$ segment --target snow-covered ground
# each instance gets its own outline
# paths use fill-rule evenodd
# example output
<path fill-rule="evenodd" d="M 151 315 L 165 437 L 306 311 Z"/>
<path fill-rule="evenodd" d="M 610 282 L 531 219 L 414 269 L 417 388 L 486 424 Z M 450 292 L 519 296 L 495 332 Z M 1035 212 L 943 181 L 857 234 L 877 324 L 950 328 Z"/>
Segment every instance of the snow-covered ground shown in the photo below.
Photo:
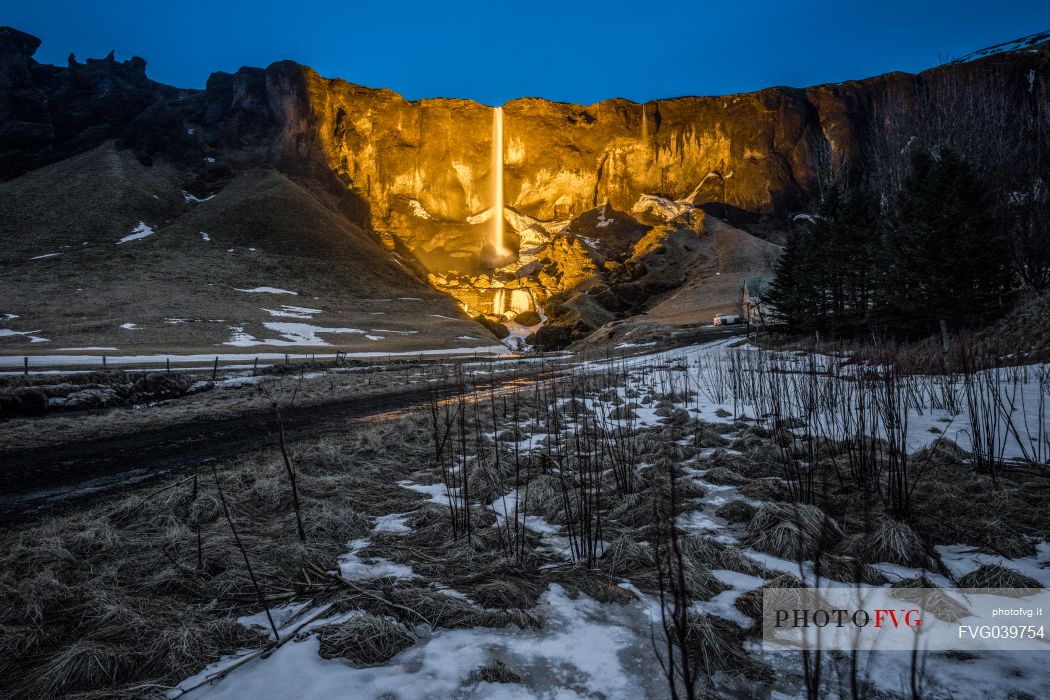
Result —
<path fill-rule="evenodd" d="M 843 359 L 824 355 L 813 356 L 765 351 L 752 346 L 732 347 L 734 340 L 723 340 L 618 360 L 588 363 L 592 371 L 607 371 L 612 367 L 627 367 L 634 383 L 651 381 L 647 374 L 695 394 L 685 408 L 704 421 L 729 424 L 740 418 L 769 420 L 772 397 L 767 396 L 763 406 L 754 404 L 754 390 L 734 396 L 730 374 L 733 366 L 731 356 L 736 354 L 736 366 L 743 371 L 763 365 L 778 377 L 782 395 L 778 401 L 784 418 L 805 416 L 811 399 L 807 394 L 811 387 L 820 395 L 831 382 L 851 383 L 857 374 L 869 368 L 858 365 L 837 368 Z M 1003 460 L 1026 458 L 1042 442 L 1044 460 L 1050 451 L 1050 365 L 1038 364 L 978 372 L 973 381 L 975 395 L 980 385 L 997 386 L 998 400 L 993 395 L 987 403 L 995 407 L 998 429 L 995 448 Z M 972 450 L 971 413 L 966 397 L 966 378 L 959 374 L 942 377 L 903 377 L 900 389 L 907 419 L 906 442 L 909 453 L 918 451 L 944 436 L 968 451 Z M 822 405 L 812 412 L 823 434 L 832 438 L 845 437 L 845 427 L 832 410 Z M 638 408 L 640 425 L 654 425 L 659 418 Z M 883 419 L 873 418 L 880 431 L 885 430 Z M 619 387 L 620 398 L 626 400 L 627 387 Z M 869 392 L 866 402 L 872 412 L 873 399 Z"/>
<path fill-rule="evenodd" d="M 274 700 L 344 697 L 366 700 L 396 699 L 477 698 L 509 700 L 528 698 L 659 698 L 665 694 L 649 663 L 652 653 L 648 607 L 640 603 L 623 607 L 598 603 L 586 597 L 573 598 L 555 584 L 542 596 L 538 608 L 546 620 L 542 630 L 494 629 L 441 630 L 430 635 L 380 667 L 356 668 L 338 660 L 320 658 L 318 637 L 304 634 L 304 640 L 286 643 L 265 660 L 252 661 L 215 685 L 207 685 L 183 697 L 240 700 L 265 697 Z M 512 683 L 469 682 L 469 672 L 495 659 L 500 659 L 530 681 L 528 688 Z M 187 689 L 206 680 L 208 676 L 237 661 L 236 657 L 220 661 L 178 685 Z"/>
<path fill-rule="evenodd" d="M 252 353 L 217 353 L 213 354 L 178 355 L 174 354 L 139 355 L 116 355 L 106 356 L 106 365 L 123 365 L 140 364 L 162 366 L 169 361 L 173 364 L 189 364 L 213 362 L 217 356 L 219 362 L 248 362 L 257 358 L 261 362 L 283 361 L 286 357 L 297 360 L 311 359 L 318 360 L 330 360 L 336 357 L 336 353 Z M 468 355 L 489 355 L 495 357 L 507 355 L 507 348 L 502 345 L 482 345 L 475 347 L 449 347 L 397 353 L 339 353 L 339 357 L 349 359 L 397 357 L 405 358 Z M 0 369 L 23 368 L 23 357 L 29 357 L 29 369 L 50 367 L 85 366 L 102 367 L 102 355 L 0 355 Z M 0 327 L 0 336 L 5 335 Z"/>
<path fill-rule="evenodd" d="M 291 359 L 332 359 L 336 357 L 336 353 L 263 353 L 250 354 L 238 353 L 194 354 L 151 354 L 106 356 L 106 365 L 152 365 L 163 366 L 166 361 L 180 364 L 209 363 L 218 358 L 220 362 L 248 361 L 257 358 L 261 361 L 282 361 L 287 357 Z M 340 353 L 339 357 L 351 359 L 396 357 L 409 358 L 423 356 L 491 355 L 496 356 L 506 355 L 507 351 L 503 345 L 437 349 L 397 352 L 360 352 Z M 29 368 L 76 366 L 101 367 L 103 363 L 101 355 L 81 355 L 49 354 L 29 356 Z M 23 355 L 0 356 L 0 369 L 23 368 Z"/>
<path fill-rule="evenodd" d="M 314 625 L 343 618 L 328 615 L 302 628 L 294 627 L 297 608 L 279 610 L 279 624 L 301 633 L 265 658 L 255 658 L 213 683 L 200 684 L 246 656 L 223 659 L 180 683 L 171 697 L 179 697 L 182 689 L 195 688 L 187 698 L 289 698 L 343 696 L 351 689 L 354 698 L 622 698 L 667 697 L 668 693 L 654 653 L 654 634 L 659 637 L 660 603 L 625 581 L 622 586 L 637 593 L 637 600 L 626 605 L 599 603 L 585 596 L 573 597 L 555 583 L 542 596 L 537 610 L 546 621 L 542 629 L 502 629 L 416 630 L 417 642 L 381 666 L 364 668 L 318 656 L 319 639 L 308 632 Z M 724 436 L 734 438 L 734 417 L 746 415 L 762 421 L 761 410 L 718 391 L 710 374 L 719 371 L 726 353 L 759 353 L 755 348 L 730 348 L 727 341 L 613 361 L 586 363 L 592 372 L 621 372 L 627 383 L 617 389 L 619 401 L 585 399 L 588 407 L 608 417 L 614 404 L 630 402 L 628 392 L 690 390 L 695 396 L 673 403 L 707 421 L 725 424 Z M 970 657 L 928 654 L 922 681 L 927 697 L 975 698 L 1002 697 L 1007 690 L 1017 697 L 1043 697 L 1049 681 L 1044 654 L 981 653 Z M 706 480 L 704 462 L 712 450 L 705 450 L 683 464 L 686 475 L 705 491 L 698 508 L 681 515 L 676 523 L 685 534 L 706 536 L 739 549 L 743 555 L 772 573 L 783 572 L 811 580 L 812 567 L 747 548 L 742 527 L 730 525 L 714 511 L 734 499 L 762 505 L 741 495 L 736 487 Z M 1050 543 L 1039 543 L 1036 556 L 1013 560 L 977 553 L 962 545 L 937 548 L 946 566 L 956 578 L 989 562 L 1008 565 L 1050 587 Z M 710 573 L 730 589 L 693 606 L 696 612 L 724 618 L 746 628 L 753 623 L 733 605 L 738 596 L 765 583 L 761 577 L 718 569 Z M 361 581 L 383 577 L 416 578 L 410 566 L 367 556 L 368 538 L 351 541 L 338 566 L 344 578 Z M 865 658 L 864 678 L 890 696 L 911 696 L 908 653 L 886 652 Z M 778 675 L 772 698 L 805 697 L 797 653 L 766 649 L 756 641 L 745 646 L 753 657 L 771 666 Z M 909 430 L 908 449 L 916 449 L 938 437 L 927 430 L 931 424 L 965 423 L 964 416 L 923 404 L 917 392 L 914 401 L 914 441 Z M 529 514 L 522 525 L 540 535 L 544 552 L 565 558 L 565 528 Z M 470 671 L 498 659 L 523 677 L 523 683 L 486 683 L 471 679 Z M 893 564 L 874 565 L 891 581 L 925 575 L 942 586 L 951 581 L 934 573 Z M 426 484 L 403 480 L 399 486 L 426 495 L 431 502 L 444 505 L 459 492 L 448 493 L 443 483 Z M 515 489 L 488 504 L 500 524 L 515 516 L 520 497 Z M 378 517 L 374 532 L 409 532 L 404 512 Z M 655 425 L 660 419 L 650 406 L 634 406 L 633 426 Z M 1046 388 L 1035 381 L 1016 388 L 1008 381 L 1002 389 L 1029 396 Z M 833 366 L 833 358 L 799 358 L 798 368 Z M 539 449 L 540 434 L 533 434 L 516 445 L 521 450 Z M 255 615 L 244 623 L 262 625 Z"/>

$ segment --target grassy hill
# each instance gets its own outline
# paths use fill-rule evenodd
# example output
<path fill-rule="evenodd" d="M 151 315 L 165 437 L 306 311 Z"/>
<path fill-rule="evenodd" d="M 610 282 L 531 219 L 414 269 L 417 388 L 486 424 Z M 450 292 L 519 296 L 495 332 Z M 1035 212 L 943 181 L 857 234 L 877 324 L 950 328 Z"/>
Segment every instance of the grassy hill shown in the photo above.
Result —
<path fill-rule="evenodd" d="M 148 167 L 110 143 L 0 184 L 0 225 L 4 245 L 0 258 L 0 328 L 13 332 L 0 335 L 0 353 L 48 351 L 72 347 L 116 347 L 122 351 L 191 350 L 286 347 L 290 352 L 306 351 L 319 340 L 349 351 L 399 352 L 430 348 L 492 345 L 493 338 L 463 314 L 453 300 L 430 289 L 381 244 L 355 224 L 323 194 L 272 169 L 250 169 L 234 174 L 216 191 L 189 195 L 181 170 L 162 162 Z M 295 293 L 241 292 L 261 288 Z M 341 329 L 339 333 L 317 333 L 314 328 Z M 257 347 L 252 341 L 274 341 Z"/>

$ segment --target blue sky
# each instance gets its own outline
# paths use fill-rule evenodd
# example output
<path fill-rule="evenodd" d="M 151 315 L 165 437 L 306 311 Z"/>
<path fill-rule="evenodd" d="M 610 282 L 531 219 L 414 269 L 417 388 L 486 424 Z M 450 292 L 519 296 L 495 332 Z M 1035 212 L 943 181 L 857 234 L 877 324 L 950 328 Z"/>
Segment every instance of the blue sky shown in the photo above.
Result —
<path fill-rule="evenodd" d="M 148 61 L 148 74 L 156 80 L 185 87 L 202 87 L 212 70 L 234 71 L 242 65 L 263 66 L 286 57 L 311 66 L 324 75 L 374 87 L 389 87 L 411 99 L 440 96 L 471 98 L 492 105 L 525 95 L 587 104 L 617 95 L 639 101 L 666 97 L 744 92 L 774 85 L 802 86 L 864 77 L 893 70 L 915 71 L 992 44 L 1050 28 L 1050 4 L 1047 0 L 861 1 L 776 0 L 606 1 L 589 3 L 540 0 L 329 1 L 175 2 L 108 2 L 12 0 L 0 12 L 0 24 L 10 24 L 44 39 L 36 59 L 62 65 L 71 51 L 81 59 L 115 50 L 118 58 L 140 55 Z"/>

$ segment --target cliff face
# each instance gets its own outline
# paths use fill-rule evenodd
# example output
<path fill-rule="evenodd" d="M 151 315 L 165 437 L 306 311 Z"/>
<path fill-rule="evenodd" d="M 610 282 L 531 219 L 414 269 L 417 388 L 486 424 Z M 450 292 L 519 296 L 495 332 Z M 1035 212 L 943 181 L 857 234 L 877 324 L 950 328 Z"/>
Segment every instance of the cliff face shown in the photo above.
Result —
<path fill-rule="evenodd" d="M 760 213 L 791 204 L 812 184 L 814 152 L 824 138 L 820 114 L 805 91 L 776 88 L 752 94 L 717 98 L 682 98 L 639 105 L 619 98 L 584 107 L 526 97 L 504 105 L 504 205 L 540 222 L 567 221 L 606 202 L 617 210 L 629 210 L 643 193 L 657 193 L 676 199 L 692 194 L 698 202 L 721 201 L 724 193 L 731 206 Z M 409 102 L 389 90 L 374 90 L 323 78 L 307 68 L 282 62 L 265 71 L 265 88 L 254 73 L 223 78 L 239 86 L 221 90 L 234 97 L 224 112 L 237 118 L 261 102 L 261 89 L 280 127 L 272 142 L 273 154 L 285 163 L 318 157 L 371 205 L 371 221 L 378 231 L 391 231 L 425 250 L 436 226 L 472 226 L 491 208 L 492 109 L 467 100 L 433 99 Z"/>
<path fill-rule="evenodd" d="M 951 82 L 976 91 L 1007 95 L 1005 99 L 1021 105 L 1030 72 L 1045 82 L 1050 51 L 1046 43 L 1018 52 L 992 56 L 973 63 L 950 64 L 918 75 L 892 74 L 872 79 L 803 89 L 773 88 L 748 94 L 719 97 L 686 97 L 639 104 L 616 98 L 586 107 L 531 98 L 514 100 L 504 105 L 504 204 L 516 214 L 544 223 L 570 220 L 602 204 L 628 212 L 644 193 L 701 204 L 718 203 L 752 214 L 780 213 L 801 205 L 815 188 L 821 158 L 862 164 L 906 119 L 937 98 L 936 86 Z M 287 62 L 212 80 L 207 89 L 207 100 L 223 99 L 219 137 L 229 120 L 243 121 L 266 104 L 272 127 L 268 144 L 271 155 L 286 166 L 302 168 L 306 162 L 333 173 L 369 204 L 372 227 L 401 239 L 433 272 L 454 267 L 469 269 L 484 261 L 485 220 L 492 205 L 492 109 L 467 100 L 435 99 L 408 102 L 392 91 L 371 89 L 321 77 L 308 68 Z M 507 216 L 512 230 L 520 230 L 521 217 Z"/>
<path fill-rule="evenodd" d="M 620 227 L 635 240 L 650 226 L 664 224 L 703 233 L 699 208 L 710 204 L 739 218 L 776 217 L 802 208 L 816 190 L 825 164 L 846 162 L 864 172 L 878 157 L 905 160 L 908 144 L 934 121 L 967 130 L 967 115 L 994 103 L 1003 115 L 1020 110 L 1032 99 L 1045 99 L 1050 63 L 1050 36 L 1038 35 L 1009 51 L 942 66 L 918 75 L 899 74 L 804 89 L 778 88 L 721 97 L 685 97 L 638 104 L 618 98 L 585 107 L 525 97 L 503 106 L 503 203 L 493 202 L 493 109 L 468 100 L 432 99 L 410 102 L 393 92 L 322 77 L 309 68 L 290 62 L 212 75 L 204 91 L 179 90 L 148 80 L 142 59 L 70 61 L 68 67 L 42 66 L 31 58 L 40 40 L 9 28 L 0 28 L 0 180 L 114 140 L 149 165 L 156 157 L 181 165 L 189 191 L 213 192 L 237 172 L 250 167 L 274 167 L 304 183 L 330 205 L 373 232 L 434 284 L 476 311 L 498 311 L 497 306 L 541 308 L 547 299 L 597 284 L 591 297 L 604 298 L 619 285 L 629 289 L 604 307 L 638 306 L 639 280 L 649 272 L 628 270 L 608 217 L 621 217 Z M 504 216 L 511 256 L 500 256 L 491 244 L 492 216 Z"/>
<path fill-rule="evenodd" d="M 27 171 L 86 151 L 109 139 L 119 138 L 136 119 L 148 113 L 152 106 L 178 100 L 185 92 L 151 81 L 145 74 L 146 61 L 137 57 L 119 63 L 111 56 L 79 63 L 70 55 L 67 68 L 38 64 L 32 57 L 40 43 L 40 39 L 8 27 L 0 27 L 0 181 Z"/>
<path fill-rule="evenodd" d="M 166 87 L 147 79 L 143 59 L 70 61 L 68 68 L 40 65 L 31 58 L 40 40 L 13 29 L 0 27 L 0 177 L 8 177 L 114 137 L 128 138 L 128 126 L 150 110 L 179 109 L 187 126 L 201 126 L 204 144 L 214 149 L 250 149 L 291 172 L 333 172 L 370 206 L 370 220 L 377 231 L 394 233 L 415 248 L 440 248 L 429 241 L 439 223 L 451 226 L 452 253 L 493 204 L 491 197 L 492 109 L 469 100 L 433 99 L 409 102 L 390 90 L 364 88 L 339 79 L 324 79 L 308 67 L 283 61 L 264 69 L 245 68 L 235 74 L 214 73 L 203 93 Z M 606 202 L 617 210 L 629 210 L 643 193 L 721 203 L 752 213 L 770 213 L 795 206 L 813 189 L 819 153 L 862 161 L 865 147 L 880 137 L 882 115 L 912 112 L 925 87 L 949 75 L 996 93 L 1024 87 L 1028 70 L 1044 81 L 1050 49 L 1045 42 L 1025 49 L 934 69 L 918 75 L 892 74 L 871 79 L 803 89 L 773 88 L 749 94 L 658 100 L 641 105 L 617 98 L 585 107 L 525 97 L 504 105 L 505 206 L 539 221 L 569 220 Z"/>

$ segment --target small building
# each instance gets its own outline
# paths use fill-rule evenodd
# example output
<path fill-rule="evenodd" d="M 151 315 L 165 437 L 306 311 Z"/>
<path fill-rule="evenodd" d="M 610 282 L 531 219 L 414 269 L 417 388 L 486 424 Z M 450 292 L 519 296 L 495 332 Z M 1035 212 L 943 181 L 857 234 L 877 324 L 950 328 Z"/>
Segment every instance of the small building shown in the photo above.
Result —
<path fill-rule="evenodd" d="M 749 277 L 744 280 L 743 291 L 743 308 L 745 316 L 749 324 L 764 324 L 764 299 L 767 295 L 773 281 L 773 277 Z"/>
<path fill-rule="evenodd" d="M 715 316 L 713 320 L 713 325 L 718 326 L 735 325 L 743 322 L 743 318 L 738 314 L 732 314 L 720 313 Z"/>

